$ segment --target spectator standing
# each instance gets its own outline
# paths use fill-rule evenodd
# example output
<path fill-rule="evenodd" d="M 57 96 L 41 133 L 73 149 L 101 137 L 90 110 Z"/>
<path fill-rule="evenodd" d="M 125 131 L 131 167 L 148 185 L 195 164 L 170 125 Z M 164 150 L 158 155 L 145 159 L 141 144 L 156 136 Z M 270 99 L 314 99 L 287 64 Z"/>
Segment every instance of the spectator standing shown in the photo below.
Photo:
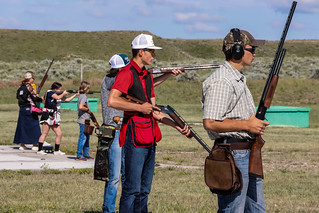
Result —
<path fill-rule="evenodd" d="M 80 161 L 93 160 L 95 159 L 89 155 L 89 145 L 90 135 L 84 133 L 85 125 L 85 121 L 90 121 L 90 115 L 91 111 L 89 107 L 88 99 L 86 95 L 90 90 L 90 84 L 86 81 L 82 81 L 79 88 L 78 107 L 78 118 L 77 122 L 79 125 L 79 136 L 77 148 L 77 156 L 76 160 Z"/>
<path fill-rule="evenodd" d="M 39 122 L 38 115 L 34 114 L 31 114 L 31 105 L 35 106 L 37 102 L 41 102 L 43 99 L 39 98 L 33 86 L 32 85 L 34 81 L 34 75 L 32 71 L 27 71 L 24 75 L 24 79 L 21 84 L 16 94 L 16 98 L 18 99 L 19 111 L 19 115 L 13 143 L 20 144 L 19 150 L 24 150 L 27 148 L 25 144 L 33 144 L 32 150 L 38 150 L 37 143 L 38 145 L 38 138 L 40 137 L 41 133 Z"/>

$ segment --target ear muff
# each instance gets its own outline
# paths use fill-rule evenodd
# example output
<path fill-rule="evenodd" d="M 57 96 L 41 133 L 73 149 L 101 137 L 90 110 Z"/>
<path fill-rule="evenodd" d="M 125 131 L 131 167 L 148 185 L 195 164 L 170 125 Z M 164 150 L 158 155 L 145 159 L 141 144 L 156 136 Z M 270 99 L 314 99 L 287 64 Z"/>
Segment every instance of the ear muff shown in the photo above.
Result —
<path fill-rule="evenodd" d="M 243 57 L 244 53 L 244 47 L 240 44 L 242 40 L 241 39 L 241 34 L 239 29 L 237 28 L 233 28 L 235 29 L 231 29 L 231 31 L 233 35 L 234 44 L 233 45 L 231 48 L 232 59 L 233 57 L 235 60 L 239 60 Z"/>

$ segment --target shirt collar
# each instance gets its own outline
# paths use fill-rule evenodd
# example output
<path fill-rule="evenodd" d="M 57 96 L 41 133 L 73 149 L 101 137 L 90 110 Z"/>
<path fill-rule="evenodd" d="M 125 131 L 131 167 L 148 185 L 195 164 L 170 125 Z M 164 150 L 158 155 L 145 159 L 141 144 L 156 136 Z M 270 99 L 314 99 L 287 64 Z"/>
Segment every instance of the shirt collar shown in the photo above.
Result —
<path fill-rule="evenodd" d="M 234 67 L 227 61 L 226 62 L 225 60 L 224 65 L 230 72 L 235 78 L 238 83 L 240 81 L 245 82 L 246 77 L 245 76 L 242 72 L 239 71 Z"/>
<path fill-rule="evenodd" d="M 137 63 L 133 60 L 130 61 L 130 62 L 133 67 L 137 70 L 138 74 L 138 75 L 142 75 L 143 77 L 148 74 L 148 72 L 145 67 L 144 65 L 142 68 L 142 69 L 139 67 Z"/>

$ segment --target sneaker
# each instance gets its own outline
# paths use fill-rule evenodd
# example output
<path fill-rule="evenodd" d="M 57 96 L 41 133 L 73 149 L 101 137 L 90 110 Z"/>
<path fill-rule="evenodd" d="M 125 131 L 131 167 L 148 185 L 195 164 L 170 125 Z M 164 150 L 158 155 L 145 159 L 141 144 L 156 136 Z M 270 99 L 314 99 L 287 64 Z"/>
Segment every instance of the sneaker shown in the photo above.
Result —
<path fill-rule="evenodd" d="M 43 150 L 36 152 L 37 154 L 42 155 L 47 155 L 47 153 Z"/>
<path fill-rule="evenodd" d="M 26 148 L 22 146 L 21 147 L 20 145 L 19 150 L 26 150 Z"/>
<path fill-rule="evenodd" d="M 87 158 L 86 158 L 82 156 L 81 157 L 77 157 L 76 160 L 77 161 L 87 161 Z"/>
<path fill-rule="evenodd" d="M 51 144 L 46 142 L 47 141 L 44 141 L 43 146 L 51 146 Z"/>
<path fill-rule="evenodd" d="M 32 149 L 34 151 L 38 151 L 38 146 L 32 146 L 31 150 Z"/>
<path fill-rule="evenodd" d="M 65 153 L 60 151 L 61 150 L 57 151 L 54 151 L 54 155 L 65 155 Z"/>
<path fill-rule="evenodd" d="M 84 157 L 88 160 L 94 160 L 94 158 L 90 156 L 86 157 Z"/>
<path fill-rule="evenodd" d="M 26 150 L 28 148 L 24 145 L 26 144 L 20 144 L 19 150 Z"/>

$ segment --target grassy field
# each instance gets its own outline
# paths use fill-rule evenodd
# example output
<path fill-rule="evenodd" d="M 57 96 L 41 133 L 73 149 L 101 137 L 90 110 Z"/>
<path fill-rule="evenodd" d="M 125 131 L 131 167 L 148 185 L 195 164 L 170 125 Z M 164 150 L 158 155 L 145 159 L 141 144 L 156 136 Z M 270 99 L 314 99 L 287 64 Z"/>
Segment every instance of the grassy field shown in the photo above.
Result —
<path fill-rule="evenodd" d="M 318 158 L 319 154 L 318 144 L 319 128 L 294 128 L 268 127 L 264 137 L 266 143 L 263 149 L 264 172 L 265 172 L 264 188 L 266 200 L 266 207 L 268 212 L 319 212 L 318 196 L 319 184 L 318 180 L 319 176 Z M 14 171 L 4 170 L 0 171 L 1 199 L 0 212 L 99 212 L 103 201 L 104 182 L 93 180 L 93 169 L 74 169 L 63 171 L 45 169 L 41 171 Z M 211 194 L 204 182 L 203 169 L 204 160 L 208 154 L 195 139 L 188 140 L 171 128 L 160 125 L 163 135 L 163 140 L 158 144 L 156 162 L 160 164 L 171 165 L 170 167 L 156 167 L 152 189 L 149 201 L 150 212 L 217 212 L 217 200 L 216 195 Z M 76 112 L 63 109 L 62 116 L 62 122 L 63 136 L 61 149 L 69 154 L 75 155 L 78 133 L 78 127 L 76 123 Z M 2 105 L 0 115 L 5 122 L 1 123 L 1 144 L 11 144 L 17 117 L 17 108 L 13 105 Z M 175 107 L 185 119 L 194 122 L 200 122 L 200 117 L 185 113 L 189 109 L 198 107 L 182 104 Z M 213 146 L 202 126 L 194 126 L 195 131 L 211 146 Z M 97 138 L 93 136 L 90 141 L 91 154 L 95 154 Z M 54 135 L 51 131 L 47 141 L 54 142 Z M 173 165 L 184 166 L 193 166 L 189 168 L 177 168 Z M 101 120 L 99 108 L 96 119 Z"/>
<path fill-rule="evenodd" d="M 282 103 L 307 107 L 311 107 L 310 128 L 268 127 L 264 137 L 266 143 L 263 149 L 263 157 L 265 177 L 264 184 L 267 212 L 319 212 L 318 196 L 319 184 L 318 180 L 319 176 L 318 160 L 319 152 L 318 135 L 319 137 L 318 97 L 304 88 L 311 87 L 309 82 L 283 82 L 283 84 L 297 85 L 291 89 L 287 89 L 282 94 L 280 87 L 274 101 L 275 104 Z M 74 169 L 63 171 L 45 169 L 41 171 L 12 171 L 4 170 L 0 171 L 0 183 L 2 191 L 0 198 L 2 202 L 0 212 L 100 212 L 103 200 L 104 182 L 93 180 L 93 169 Z M 149 207 L 151 212 L 204 212 L 217 212 L 217 200 L 216 195 L 211 194 L 204 182 L 203 169 L 204 160 L 208 154 L 195 139 L 188 140 L 171 128 L 160 125 L 163 135 L 163 140 L 158 144 L 156 162 L 160 164 L 171 165 L 167 167 L 156 167 L 151 194 L 149 200 Z M 198 94 L 201 90 L 198 83 L 188 83 L 187 88 L 182 87 L 182 83 L 170 80 L 165 83 L 166 87 L 157 87 L 158 100 L 159 104 L 170 104 L 182 115 L 184 119 L 192 123 L 200 123 L 202 114 Z M 18 108 L 16 104 L 4 104 L 5 100 L 10 103 L 16 101 L 8 96 L 0 105 L 0 117 L 6 122 L 1 122 L 0 144 L 12 144 L 18 113 Z M 62 124 L 63 136 L 61 150 L 75 156 L 78 136 L 77 116 L 75 111 L 62 110 Z M 202 126 L 194 125 L 193 127 L 206 143 L 213 146 Z M 262 87 L 259 82 L 251 84 L 253 94 L 257 97 Z M 300 88 L 309 93 L 309 99 L 298 94 L 298 100 L 291 99 Z M 91 154 L 95 155 L 97 138 L 93 136 L 90 142 Z M 15 92 L 15 88 L 11 86 L 0 92 L 4 94 Z M 51 131 L 46 141 L 53 143 L 55 135 Z M 176 96 L 166 95 L 173 84 Z M 96 118 L 101 122 L 101 110 L 99 104 Z M 64 85 L 71 86 L 73 82 L 65 82 Z M 98 88 L 98 83 L 92 86 Z M 316 87 L 319 82 L 314 82 Z M 185 167 L 174 167 L 176 165 Z"/>

